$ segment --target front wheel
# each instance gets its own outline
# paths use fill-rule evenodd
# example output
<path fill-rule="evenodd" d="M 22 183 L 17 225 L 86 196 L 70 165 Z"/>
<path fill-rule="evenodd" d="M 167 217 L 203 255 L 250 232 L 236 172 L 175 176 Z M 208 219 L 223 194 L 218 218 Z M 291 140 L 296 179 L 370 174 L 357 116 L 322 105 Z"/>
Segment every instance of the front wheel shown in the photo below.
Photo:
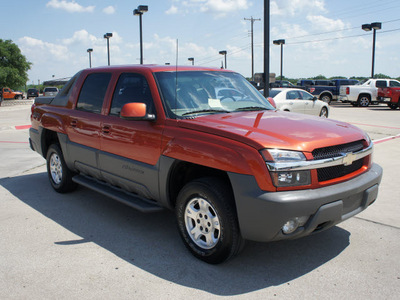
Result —
<path fill-rule="evenodd" d="M 244 241 L 241 236 L 238 223 L 234 204 L 233 195 L 229 186 L 224 182 L 216 178 L 202 178 L 188 183 L 183 187 L 178 196 L 176 208 L 176 215 L 178 224 L 178 228 L 185 245 L 193 255 L 199 259 L 211 264 L 216 264 L 221 263 L 238 254 L 244 245 Z"/>
<path fill-rule="evenodd" d="M 320 112 L 319 116 L 324 118 L 328 118 L 328 109 L 326 107 L 322 107 L 321 111 Z"/>
<path fill-rule="evenodd" d="M 72 180 L 73 173 L 67 166 L 63 157 L 62 151 L 58 145 L 54 144 L 48 148 L 46 159 L 47 163 L 47 170 L 49 179 L 52 186 L 56 191 L 60 193 L 64 193 L 69 192 L 75 189 L 77 185 Z"/>

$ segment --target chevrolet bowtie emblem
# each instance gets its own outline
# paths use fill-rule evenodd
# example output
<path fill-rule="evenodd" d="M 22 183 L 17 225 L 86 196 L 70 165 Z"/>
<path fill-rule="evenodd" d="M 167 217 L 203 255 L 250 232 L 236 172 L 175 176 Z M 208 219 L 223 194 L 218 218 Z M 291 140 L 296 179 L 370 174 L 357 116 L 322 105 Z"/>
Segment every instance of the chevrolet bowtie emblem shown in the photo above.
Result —
<path fill-rule="evenodd" d="M 343 159 L 344 166 L 348 166 L 352 164 L 354 161 L 356 157 L 356 155 L 350 152 L 348 153 L 346 153 Z"/>

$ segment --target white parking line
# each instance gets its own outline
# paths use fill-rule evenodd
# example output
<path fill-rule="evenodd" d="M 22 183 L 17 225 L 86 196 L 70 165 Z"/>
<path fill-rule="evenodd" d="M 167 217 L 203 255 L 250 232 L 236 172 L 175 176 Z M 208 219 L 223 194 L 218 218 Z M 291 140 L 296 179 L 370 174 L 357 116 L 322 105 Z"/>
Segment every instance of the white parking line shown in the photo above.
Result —
<path fill-rule="evenodd" d="M 373 140 L 374 145 L 375 144 L 378 144 L 384 142 L 395 139 L 400 138 L 400 134 L 398 134 L 398 135 L 386 137 L 381 139 L 375 140 Z"/>

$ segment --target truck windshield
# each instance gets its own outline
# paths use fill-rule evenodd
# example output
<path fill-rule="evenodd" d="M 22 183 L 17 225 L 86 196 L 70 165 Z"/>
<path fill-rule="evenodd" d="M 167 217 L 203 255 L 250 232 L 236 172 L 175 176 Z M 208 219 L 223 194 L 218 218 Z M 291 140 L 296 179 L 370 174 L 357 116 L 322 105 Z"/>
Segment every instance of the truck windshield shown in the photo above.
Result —
<path fill-rule="evenodd" d="M 164 106 L 169 118 L 179 118 L 194 117 L 206 114 L 225 113 L 254 110 L 272 110 L 274 109 L 264 97 L 242 76 L 236 73 L 230 72 L 206 71 L 179 71 L 177 72 L 161 72 L 155 73 L 155 77 L 158 83 Z"/>

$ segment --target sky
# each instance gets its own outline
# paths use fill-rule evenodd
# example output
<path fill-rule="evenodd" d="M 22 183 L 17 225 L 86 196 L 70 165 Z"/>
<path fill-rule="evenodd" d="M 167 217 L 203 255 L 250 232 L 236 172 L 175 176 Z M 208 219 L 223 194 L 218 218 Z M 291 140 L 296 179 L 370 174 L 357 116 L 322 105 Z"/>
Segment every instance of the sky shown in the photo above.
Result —
<path fill-rule="evenodd" d="M 263 72 L 264 0 L 149 0 L 145 1 L 125 0 L 14 0 L 8 2 L 0 19 L 0 39 L 13 41 L 33 66 L 28 72 L 29 84 L 73 76 L 78 71 L 89 67 L 88 48 L 92 48 L 92 67 L 107 65 L 107 43 L 103 36 L 110 31 L 114 36 L 109 40 L 111 65 L 140 64 L 139 17 L 133 15 L 133 10 L 140 5 L 148 5 L 148 11 L 143 16 L 144 64 L 153 64 L 190 65 L 189 57 L 193 57 L 195 65 L 220 68 L 224 58 L 218 51 L 227 50 L 227 68 L 238 72 L 247 77 L 251 77 L 251 21 L 244 19 L 262 19 L 254 21 L 254 72 Z M 290 78 L 307 78 L 322 74 L 327 77 L 340 76 L 360 76 L 367 77 L 371 75 L 373 33 L 361 30 L 361 24 L 382 22 L 382 29 L 376 31 L 375 73 L 382 73 L 392 77 L 400 77 L 400 0 L 270 0 L 270 72 L 280 76 L 281 49 L 271 41 L 285 38 L 283 49 L 283 75 Z"/>

